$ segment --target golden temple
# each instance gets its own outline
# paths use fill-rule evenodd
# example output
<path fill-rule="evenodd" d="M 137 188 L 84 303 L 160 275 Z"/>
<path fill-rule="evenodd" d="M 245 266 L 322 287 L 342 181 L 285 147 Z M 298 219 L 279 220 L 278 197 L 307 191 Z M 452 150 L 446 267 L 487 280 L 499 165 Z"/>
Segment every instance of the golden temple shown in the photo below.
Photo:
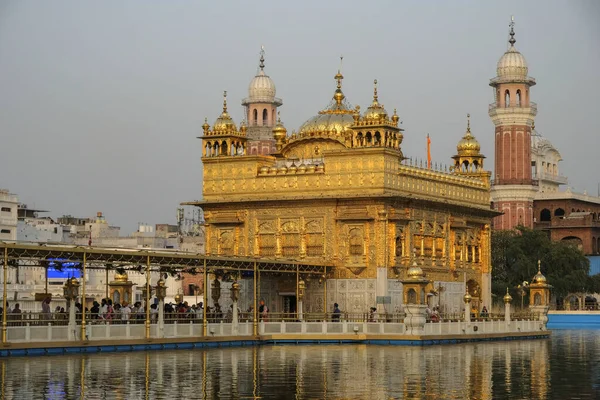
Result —
<path fill-rule="evenodd" d="M 260 87 L 250 87 L 250 97 L 244 100 L 250 123 L 237 126 L 229 114 L 225 97 L 223 111 L 212 127 L 207 122 L 202 126 L 203 200 L 184 204 L 202 207 L 205 217 L 206 255 L 257 257 L 265 259 L 311 260 L 335 266 L 328 275 L 318 280 L 308 278 L 304 304 L 305 311 L 328 311 L 336 302 L 346 312 L 366 312 L 372 305 L 385 312 L 399 312 L 402 307 L 402 284 L 398 281 L 407 276 L 407 270 L 416 261 L 430 282 L 431 306 L 439 305 L 444 312 L 459 312 L 465 290 L 469 291 L 476 307 L 491 306 L 490 226 L 492 218 L 499 214 L 490 208 L 490 173 L 484 170 L 480 146 L 468 126 L 465 134 L 458 144 L 452 167 L 448 170 L 417 165 L 405 157 L 402 151 L 403 134 L 396 111 L 390 116 L 380 101 L 376 80 L 372 102 L 362 114 L 360 107 L 350 105 L 342 90 L 343 76 L 339 70 L 335 77 L 335 90 L 330 104 L 304 123 L 297 132 L 289 134 L 275 111 L 282 101 L 275 98 L 274 84 L 264 73 L 264 58 L 261 56 Z M 272 310 L 295 312 L 294 284 L 279 277 L 263 276 L 259 292 Z M 249 133 L 254 125 L 270 126 L 275 150 L 265 154 L 247 151 L 254 140 Z M 253 90 L 260 91 L 259 109 L 252 104 Z M 318 287 L 324 279 L 327 287 L 324 291 Z M 256 122 L 257 115 L 263 115 L 264 120 Z"/>

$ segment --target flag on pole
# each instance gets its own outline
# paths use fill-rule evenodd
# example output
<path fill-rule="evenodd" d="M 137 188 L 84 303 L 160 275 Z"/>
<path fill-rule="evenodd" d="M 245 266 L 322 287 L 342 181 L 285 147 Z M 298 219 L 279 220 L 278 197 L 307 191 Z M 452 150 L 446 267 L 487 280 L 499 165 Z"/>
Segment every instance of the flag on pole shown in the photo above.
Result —
<path fill-rule="evenodd" d="M 427 134 L 427 168 L 430 169 L 431 169 L 431 140 L 429 134 Z"/>

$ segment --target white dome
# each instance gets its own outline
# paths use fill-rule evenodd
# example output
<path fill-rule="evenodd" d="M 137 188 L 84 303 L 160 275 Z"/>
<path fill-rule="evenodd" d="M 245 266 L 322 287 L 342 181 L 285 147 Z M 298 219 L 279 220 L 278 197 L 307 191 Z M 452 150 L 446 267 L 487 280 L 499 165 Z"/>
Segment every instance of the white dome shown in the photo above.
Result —
<path fill-rule="evenodd" d="M 517 51 L 513 44 L 503 55 L 500 59 L 497 64 L 497 77 L 507 77 L 511 76 L 526 77 L 528 73 L 528 66 L 526 61 L 524 57 L 521 53 Z"/>
<path fill-rule="evenodd" d="M 248 93 L 249 91 L 249 100 L 255 102 L 265 101 L 266 102 L 273 102 L 275 98 L 276 93 L 276 89 L 275 85 L 273 81 L 269 76 L 265 74 L 263 69 L 261 68 L 259 72 L 252 80 L 249 86 Z"/>

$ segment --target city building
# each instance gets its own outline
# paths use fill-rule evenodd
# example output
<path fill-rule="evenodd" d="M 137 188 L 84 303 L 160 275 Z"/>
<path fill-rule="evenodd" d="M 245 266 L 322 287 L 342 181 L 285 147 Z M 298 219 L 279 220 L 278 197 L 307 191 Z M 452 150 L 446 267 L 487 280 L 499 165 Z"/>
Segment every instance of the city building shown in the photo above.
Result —
<path fill-rule="evenodd" d="M 5 189 L 0 189 L 0 241 L 16 241 L 17 237 L 18 207 L 18 199 L 16 195 L 11 193 Z"/>
<path fill-rule="evenodd" d="M 535 118 L 537 114 L 537 104 L 530 100 L 530 89 L 537 82 L 528 75 L 528 65 L 524 57 L 515 47 L 514 21 L 510 26 L 509 48 L 497 63 L 497 76 L 490 80 L 490 84 L 494 89 L 495 102 L 489 105 L 489 114 L 495 126 L 495 165 L 491 193 L 493 208 L 503 214 L 494 219 L 493 228 L 498 229 L 511 229 L 520 226 L 544 230 L 553 241 L 568 241 L 580 248 L 590 259 L 593 265 L 600 265 L 600 260 L 594 258 L 600 251 L 600 197 L 576 192 L 568 187 L 564 190 L 560 187 L 568 184 L 568 178 L 560 174 L 559 164 L 562 160 L 561 154 L 551 141 L 535 129 Z"/>
<path fill-rule="evenodd" d="M 431 305 L 439 304 L 444 312 L 460 312 L 465 291 L 470 292 L 475 307 L 491 306 L 490 227 L 492 218 L 498 214 L 490 209 L 490 174 L 484 170 L 480 146 L 468 127 L 464 137 L 459 142 L 451 171 L 412 162 L 404 156 L 401 145 L 404 137 L 396 110 L 391 115 L 379 101 L 377 81 L 371 103 L 364 112 L 350 104 L 342 90 L 343 75 L 340 70 L 335 76 L 335 90 L 329 105 L 307 120 L 294 134 L 289 135 L 280 118 L 271 130 L 276 149 L 268 154 L 251 151 L 250 127 L 243 123 L 238 127 L 229 114 L 225 96 L 222 113 L 211 127 L 206 121 L 203 126 L 202 146 L 203 176 L 202 201 L 183 203 L 203 208 L 205 221 L 205 249 L 207 255 L 253 257 L 326 262 L 333 266 L 326 276 L 302 276 L 306 281 L 304 312 L 331 311 L 335 302 L 346 312 L 364 313 L 375 305 L 382 312 L 394 313 L 402 310 L 403 287 L 399 279 L 426 273 Z M 288 278 L 274 274 L 260 274 L 260 295 L 271 311 L 296 312 L 297 277 Z M 240 304 L 248 304 L 253 295 L 243 279 Z M 272 124 L 276 106 L 266 108 L 266 122 Z"/>

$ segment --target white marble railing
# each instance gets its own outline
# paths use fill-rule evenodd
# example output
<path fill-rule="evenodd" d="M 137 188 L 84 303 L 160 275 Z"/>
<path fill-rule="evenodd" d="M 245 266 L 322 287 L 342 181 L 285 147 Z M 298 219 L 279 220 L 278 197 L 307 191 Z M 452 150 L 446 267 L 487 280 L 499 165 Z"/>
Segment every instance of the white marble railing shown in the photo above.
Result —
<path fill-rule="evenodd" d="M 327 322 L 269 322 L 261 321 L 258 325 L 258 332 L 260 336 L 285 335 L 296 338 L 300 335 L 321 335 L 330 336 L 351 334 L 375 336 L 406 335 L 412 333 L 407 331 L 405 323 L 364 322 Z M 510 321 L 497 320 L 491 321 L 425 323 L 422 336 L 466 335 L 538 332 L 545 329 L 540 321 L 532 320 Z M 64 325 L 34 325 L 24 322 L 22 326 L 7 326 L 7 336 L 8 342 L 20 343 L 35 342 L 55 342 L 72 340 L 77 341 L 81 340 L 81 327 Z M 100 323 L 87 325 L 87 340 L 92 341 L 145 339 L 145 325 L 141 323 L 107 324 Z M 151 324 L 150 331 L 150 338 L 202 338 L 203 326 L 201 322 L 190 321 L 166 324 L 162 328 L 157 324 Z M 207 337 L 251 336 L 253 332 L 253 322 L 242 322 L 237 324 L 220 322 L 207 324 Z"/>

